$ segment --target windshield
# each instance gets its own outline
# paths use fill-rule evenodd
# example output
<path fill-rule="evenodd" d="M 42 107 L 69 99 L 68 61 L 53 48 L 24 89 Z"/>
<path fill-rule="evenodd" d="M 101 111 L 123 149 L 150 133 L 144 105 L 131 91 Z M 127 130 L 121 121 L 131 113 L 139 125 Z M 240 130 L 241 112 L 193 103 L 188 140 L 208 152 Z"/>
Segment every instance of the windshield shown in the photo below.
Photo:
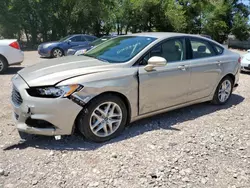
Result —
<path fill-rule="evenodd" d="M 85 52 L 85 56 L 87 56 L 99 59 L 106 61 L 110 63 L 121 63 L 129 61 L 131 59 L 147 46 L 151 43 L 157 39 L 152 37 L 136 36 L 127 36 L 125 37 L 120 37 L 109 40 L 99 45 L 86 53 Z"/>
<path fill-rule="evenodd" d="M 70 37 L 72 36 L 67 36 L 65 37 L 60 39 L 59 42 L 63 42 L 64 41 Z"/>
<path fill-rule="evenodd" d="M 94 46 L 96 46 L 112 38 L 111 36 L 105 36 L 107 37 L 102 37 L 93 41 L 92 44 Z"/>

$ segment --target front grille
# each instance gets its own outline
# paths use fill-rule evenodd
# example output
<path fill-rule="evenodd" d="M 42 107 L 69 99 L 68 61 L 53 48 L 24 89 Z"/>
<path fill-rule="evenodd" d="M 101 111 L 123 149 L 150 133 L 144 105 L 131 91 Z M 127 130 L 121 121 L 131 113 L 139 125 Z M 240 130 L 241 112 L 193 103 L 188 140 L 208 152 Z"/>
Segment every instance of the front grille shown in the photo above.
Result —
<path fill-rule="evenodd" d="M 244 69 L 249 70 L 250 70 L 250 67 L 244 67 Z"/>
<path fill-rule="evenodd" d="M 29 117 L 26 121 L 25 123 L 29 126 L 31 127 L 38 128 L 54 128 L 55 130 L 55 126 L 52 124 L 44 120 L 32 119 Z"/>
<path fill-rule="evenodd" d="M 23 100 L 20 94 L 17 90 L 15 86 L 13 86 L 11 98 L 12 98 L 12 101 L 15 106 L 20 106 L 22 104 Z"/>

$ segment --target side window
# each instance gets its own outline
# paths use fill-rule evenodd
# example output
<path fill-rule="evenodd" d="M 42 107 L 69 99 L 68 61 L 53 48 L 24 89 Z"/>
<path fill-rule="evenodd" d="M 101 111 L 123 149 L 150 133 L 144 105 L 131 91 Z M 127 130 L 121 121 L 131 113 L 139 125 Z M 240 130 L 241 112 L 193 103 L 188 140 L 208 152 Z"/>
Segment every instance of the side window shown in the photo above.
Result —
<path fill-rule="evenodd" d="M 164 42 L 160 45 L 153 48 L 150 54 L 150 57 L 154 56 L 158 56 L 162 57 L 166 59 L 168 63 L 179 61 L 182 61 L 186 59 L 185 46 L 185 40 L 183 39 L 172 39 L 170 40 L 166 40 L 168 41 Z"/>
<path fill-rule="evenodd" d="M 81 36 L 81 42 L 85 42 L 86 40 L 87 39 L 83 36 Z"/>
<path fill-rule="evenodd" d="M 213 47 L 214 45 L 214 49 L 215 49 L 217 54 L 219 55 L 223 53 L 224 51 L 224 49 L 223 48 L 219 46 L 214 44 Z"/>
<path fill-rule="evenodd" d="M 79 34 L 79 36 L 75 36 L 70 39 L 72 42 L 79 42 L 83 39 L 82 38 Z"/>
<path fill-rule="evenodd" d="M 97 38 L 90 36 L 83 36 L 87 39 L 86 40 L 91 42 L 95 40 Z"/>
<path fill-rule="evenodd" d="M 191 46 L 193 54 L 193 59 L 195 59 L 209 57 L 215 56 L 216 54 L 213 49 L 211 45 L 207 41 L 199 39 L 194 39 L 190 38 Z"/>

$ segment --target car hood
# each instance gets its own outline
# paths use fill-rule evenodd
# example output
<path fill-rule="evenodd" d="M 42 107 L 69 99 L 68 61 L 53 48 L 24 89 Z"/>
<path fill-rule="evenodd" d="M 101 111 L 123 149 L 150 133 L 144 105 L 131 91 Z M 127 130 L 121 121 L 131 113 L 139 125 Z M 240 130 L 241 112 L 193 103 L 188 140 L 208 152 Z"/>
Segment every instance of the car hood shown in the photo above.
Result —
<path fill-rule="evenodd" d="M 64 57 L 55 59 L 47 60 L 25 68 L 18 72 L 18 73 L 26 82 L 30 87 L 43 86 L 49 86 L 54 85 L 64 80 L 78 76 L 82 75 L 91 74 L 104 71 L 107 71 L 114 68 L 114 65 L 92 58 L 84 56 L 72 56 L 68 57 Z"/>
<path fill-rule="evenodd" d="M 62 43 L 63 42 L 55 41 L 50 41 L 52 42 L 48 42 L 40 44 L 39 46 L 50 45 L 48 46 L 53 45 L 57 45 Z"/>

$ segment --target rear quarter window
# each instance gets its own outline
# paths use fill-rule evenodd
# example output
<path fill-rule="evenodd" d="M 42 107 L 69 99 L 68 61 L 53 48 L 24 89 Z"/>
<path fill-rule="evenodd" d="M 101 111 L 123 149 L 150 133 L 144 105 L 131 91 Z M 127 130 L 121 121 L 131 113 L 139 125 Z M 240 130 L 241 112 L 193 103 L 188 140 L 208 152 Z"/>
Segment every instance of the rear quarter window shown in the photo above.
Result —
<path fill-rule="evenodd" d="M 219 55 L 223 54 L 224 50 L 223 48 L 215 44 L 212 44 L 217 54 Z"/>

